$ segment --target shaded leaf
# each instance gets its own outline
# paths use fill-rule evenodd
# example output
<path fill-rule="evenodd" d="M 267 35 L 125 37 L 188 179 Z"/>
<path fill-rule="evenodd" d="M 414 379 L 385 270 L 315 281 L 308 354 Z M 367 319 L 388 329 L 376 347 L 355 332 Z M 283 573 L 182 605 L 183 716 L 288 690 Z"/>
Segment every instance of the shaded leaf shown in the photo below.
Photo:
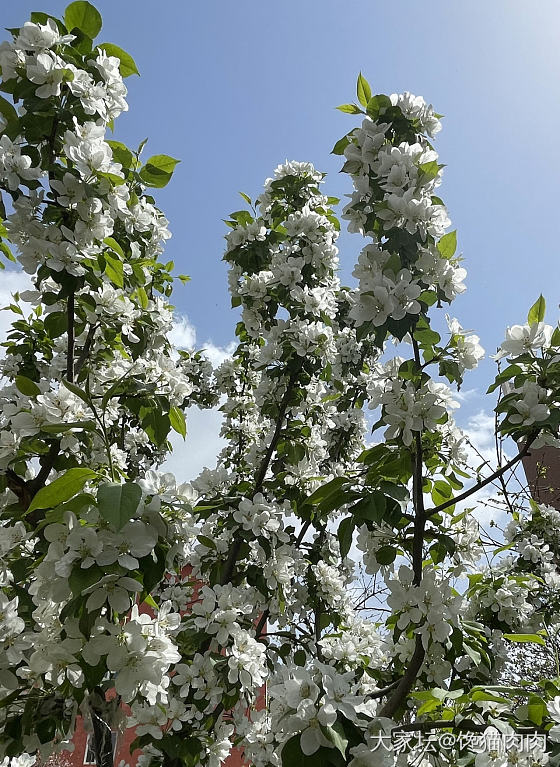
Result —
<path fill-rule="evenodd" d="M 15 379 L 15 383 L 17 388 L 20 392 L 26 396 L 35 396 L 41 393 L 41 389 L 39 387 L 35 382 L 28 378 L 22 375 L 17 375 Z"/>
<path fill-rule="evenodd" d="M 122 529 L 126 523 L 130 521 L 134 516 L 139 506 L 142 495 L 142 491 L 139 485 L 131 482 L 122 484 L 118 483 L 108 483 L 100 485 L 98 489 L 97 498 L 98 507 L 100 515 L 114 527 L 118 531 Z"/>
<path fill-rule="evenodd" d="M 341 557 L 346 557 L 350 549 L 352 542 L 355 522 L 353 517 L 347 517 L 341 521 L 337 532 L 339 543 Z"/>

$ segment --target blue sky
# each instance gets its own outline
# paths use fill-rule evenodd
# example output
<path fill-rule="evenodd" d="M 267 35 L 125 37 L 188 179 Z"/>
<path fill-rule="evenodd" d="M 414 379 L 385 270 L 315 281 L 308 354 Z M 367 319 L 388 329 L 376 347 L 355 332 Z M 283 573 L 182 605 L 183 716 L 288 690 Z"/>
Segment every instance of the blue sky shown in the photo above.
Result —
<path fill-rule="evenodd" d="M 341 159 L 328 155 L 334 143 L 357 122 L 335 110 L 334 106 L 354 99 L 356 74 L 362 70 L 377 93 L 409 90 L 424 97 L 446 116 L 435 145 L 446 168 L 441 194 L 448 205 L 468 271 L 468 292 L 454 303 L 453 312 L 465 327 L 476 330 L 490 354 L 503 337 L 504 326 L 525 320 L 528 307 L 542 291 L 548 299 L 548 321 L 556 321 L 559 296 L 558 253 L 560 154 L 558 150 L 560 53 L 558 43 L 560 8 L 555 0 L 528 3 L 515 0 L 488 0 L 377 3 L 373 0 L 284 0 L 280 3 L 254 0 L 192 2 L 188 0 L 97 0 L 105 25 L 99 39 L 120 45 L 134 56 L 142 76 L 128 78 L 130 112 L 117 120 L 116 137 L 134 146 L 149 136 L 148 153 L 167 153 L 181 159 L 172 182 L 157 198 L 170 221 L 173 237 L 166 251 L 181 273 L 190 274 L 193 282 L 176 288 L 175 305 L 196 326 L 198 339 L 225 345 L 233 338 L 235 316 L 229 308 L 223 252 L 224 216 L 242 206 L 239 189 L 254 197 L 274 167 L 285 159 L 309 160 L 328 174 L 327 193 L 341 197 L 350 190 L 349 177 L 338 174 Z M 12 0 L 1 9 L 4 27 L 20 26 L 33 9 L 61 15 L 66 4 L 57 0 Z M 343 277 L 348 281 L 361 244 L 359 238 L 346 235 L 340 241 Z M 464 385 L 483 391 L 493 374 L 493 363 L 487 362 Z M 473 412 L 483 404 L 475 395 L 466 409 Z"/>

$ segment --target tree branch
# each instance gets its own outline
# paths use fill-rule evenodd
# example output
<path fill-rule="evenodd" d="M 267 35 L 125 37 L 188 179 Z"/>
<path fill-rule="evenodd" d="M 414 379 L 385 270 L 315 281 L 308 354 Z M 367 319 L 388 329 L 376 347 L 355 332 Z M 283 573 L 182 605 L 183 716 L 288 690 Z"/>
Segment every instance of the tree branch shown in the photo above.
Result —
<path fill-rule="evenodd" d="M 40 470 L 35 478 L 28 483 L 28 486 L 32 499 L 36 494 L 44 485 L 53 467 L 55 461 L 59 453 L 60 447 L 60 441 L 57 440 L 51 443 L 48 453 L 40 459 Z"/>
<path fill-rule="evenodd" d="M 91 325 L 88 331 L 84 345 L 79 357 L 76 363 L 74 372 L 76 377 L 78 377 L 89 355 L 92 346 L 95 333 L 98 325 Z"/>
<path fill-rule="evenodd" d="M 71 384 L 74 380 L 74 347 L 75 339 L 74 335 L 75 307 L 75 298 L 73 290 L 68 296 L 67 307 L 67 363 L 66 378 Z"/>
<path fill-rule="evenodd" d="M 294 382 L 299 369 L 291 374 L 287 384 L 286 390 L 280 404 L 274 432 L 270 443 L 255 478 L 255 483 L 254 494 L 260 492 L 269 466 L 269 464 L 280 437 Z M 240 537 L 233 543 L 225 565 L 224 572 L 220 580 L 221 585 L 224 585 L 230 581 L 237 558 L 243 542 Z"/>
<path fill-rule="evenodd" d="M 426 515 L 428 518 L 439 512 L 464 500 L 480 490 L 500 477 L 528 454 L 531 445 L 535 440 L 538 435 L 538 431 L 528 436 L 527 440 L 522 448 L 515 457 L 510 460 L 502 467 L 491 474 L 490 476 L 479 482 L 459 495 L 427 511 Z"/>
<path fill-rule="evenodd" d="M 413 586 L 419 586 L 422 580 L 423 560 L 423 547 L 425 528 L 427 517 L 424 506 L 423 491 L 423 461 L 422 432 L 415 432 L 415 443 L 413 481 L 414 528 L 412 548 Z M 424 661 L 425 651 L 420 634 L 416 634 L 414 652 L 409 664 L 402 678 L 397 685 L 394 693 L 385 704 L 379 715 L 391 718 L 401 705 L 414 684 Z M 412 342 L 416 364 L 420 369 L 421 363 L 418 344 L 412 334 Z"/>

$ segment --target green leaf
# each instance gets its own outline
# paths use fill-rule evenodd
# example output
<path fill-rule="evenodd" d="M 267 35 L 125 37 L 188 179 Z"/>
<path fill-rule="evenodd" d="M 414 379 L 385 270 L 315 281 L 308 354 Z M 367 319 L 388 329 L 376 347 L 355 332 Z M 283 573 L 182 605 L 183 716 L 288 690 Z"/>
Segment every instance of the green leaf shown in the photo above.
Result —
<path fill-rule="evenodd" d="M 397 554 L 397 549 L 398 548 L 386 545 L 381 547 L 375 552 L 375 556 L 378 563 L 382 565 L 388 565 L 392 563 L 395 559 Z"/>
<path fill-rule="evenodd" d="M 426 713 L 428 713 L 434 710 L 442 705 L 441 701 L 436 698 L 432 698 L 425 701 L 420 707 L 417 712 L 417 715 L 420 716 Z"/>
<path fill-rule="evenodd" d="M 76 0 L 67 7 L 64 14 L 64 21 L 67 28 L 70 31 L 77 28 L 90 38 L 94 39 L 100 31 L 102 27 L 102 18 L 99 12 L 93 5 L 85 0 Z"/>
<path fill-rule="evenodd" d="M 318 488 L 307 498 L 306 502 L 313 505 L 318 504 L 340 490 L 348 481 L 347 477 L 336 477 L 336 478 Z"/>
<path fill-rule="evenodd" d="M 114 527 L 119 532 L 134 516 L 139 506 L 142 495 L 142 491 L 139 484 L 128 482 L 123 484 L 117 483 L 107 483 L 99 486 L 97 494 L 97 502 L 100 515 Z"/>
<path fill-rule="evenodd" d="M 18 125 L 19 119 L 16 111 L 13 105 L 8 101 L 4 97 L 0 96 L 0 114 L 6 119 L 7 123 L 7 128 L 9 129 Z"/>
<path fill-rule="evenodd" d="M 384 114 L 387 110 L 392 108 L 392 104 L 390 98 L 383 94 L 379 94 L 373 97 L 368 101 L 366 112 L 373 120 L 377 120 L 377 118 Z"/>
<path fill-rule="evenodd" d="M 12 262 L 16 262 L 16 259 L 12 252 L 8 246 L 5 242 L 0 242 L 0 251 L 5 255 L 8 260 Z"/>
<path fill-rule="evenodd" d="M 134 74 L 140 75 L 135 62 L 131 55 L 115 44 L 109 43 L 101 43 L 98 47 L 106 52 L 108 56 L 113 56 L 119 59 L 120 62 L 119 67 L 120 75 L 124 78 Z"/>
<path fill-rule="evenodd" d="M 339 543 L 341 557 L 346 557 L 350 549 L 352 543 L 355 524 L 355 521 L 353 517 L 347 517 L 341 521 L 337 532 Z"/>
<path fill-rule="evenodd" d="M 367 80 L 363 77 L 362 73 L 360 72 L 357 79 L 357 96 L 358 100 L 362 106 L 367 107 L 372 95 L 371 89 L 369 84 Z"/>
<path fill-rule="evenodd" d="M 353 104 L 344 104 L 336 107 L 339 111 L 350 114 L 363 114 L 363 112 L 357 105 Z"/>
<path fill-rule="evenodd" d="M 434 160 L 418 165 L 419 169 L 423 174 L 424 180 L 428 179 L 432 179 L 436 178 L 439 172 L 440 167 L 437 162 Z"/>
<path fill-rule="evenodd" d="M 166 569 L 166 551 L 160 545 L 156 545 L 155 549 L 148 555 L 139 559 L 139 569 L 142 574 L 142 580 L 145 592 L 149 593 L 161 580 Z"/>
<path fill-rule="evenodd" d="M 442 236 L 436 245 L 437 249 L 443 258 L 448 259 L 453 257 L 457 248 L 457 231 L 455 230 Z"/>
<path fill-rule="evenodd" d="M 105 574 L 101 567 L 94 565 L 89 568 L 74 567 L 68 579 L 71 590 L 74 597 L 79 596 L 83 590 L 98 582 Z"/>
<path fill-rule="evenodd" d="M 161 188 L 165 187 L 171 178 L 175 167 L 180 161 L 166 155 L 156 155 L 149 158 L 144 167 L 140 170 L 139 175 L 144 184 L 150 187 Z"/>
<path fill-rule="evenodd" d="M 160 446 L 166 441 L 169 431 L 171 427 L 169 415 L 152 408 L 146 414 L 142 419 L 142 426 L 149 438 L 155 445 Z"/>
<path fill-rule="evenodd" d="M 503 638 L 513 642 L 520 643 L 533 643 L 541 645 L 545 645 L 546 643 L 543 637 L 537 634 L 503 634 Z"/>
<path fill-rule="evenodd" d="M 153 597 L 149 594 L 147 594 L 144 599 L 143 602 L 153 609 L 158 611 L 159 607 L 157 603 Z"/>
<path fill-rule="evenodd" d="M 475 690 L 471 695 L 471 700 L 476 701 L 491 701 L 503 703 L 509 703 L 508 699 L 501 696 L 498 696 L 486 691 L 480 690 Z"/>
<path fill-rule="evenodd" d="M 122 261 L 116 256 L 107 251 L 103 255 L 105 262 L 105 273 L 112 283 L 121 289 L 124 285 L 124 270 Z"/>
<path fill-rule="evenodd" d="M 514 365 L 510 365 L 496 376 L 495 381 L 492 385 L 488 388 L 487 393 L 491 393 L 497 388 L 504 382 L 519 375 L 523 372 L 521 367 Z"/>
<path fill-rule="evenodd" d="M 133 153 L 121 142 L 110 140 L 107 142 L 111 148 L 113 157 L 115 161 L 121 164 L 123 168 L 128 169 L 135 166 L 135 159 Z M 106 238 L 111 240 L 114 238 Z"/>
<path fill-rule="evenodd" d="M 143 309 L 147 309 L 149 302 L 148 296 L 145 289 L 141 286 L 136 289 L 136 293 L 140 304 Z"/>
<path fill-rule="evenodd" d="M 169 417 L 172 429 L 181 435 L 185 439 L 187 431 L 186 430 L 186 421 L 185 416 L 182 410 L 177 407 L 171 407 L 169 413 Z"/>
<path fill-rule="evenodd" d="M 283 745 L 281 753 L 282 763 L 282 767 L 326 767 L 331 764 L 334 767 L 343 767 L 345 762 L 337 749 L 322 746 L 311 755 L 305 755 L 301 749 L 300 740 L 301 734 L 298 733 L 293 736 Z"/>
<path fill-rule="evenodd" d="M 50 338 L 55 339 L 67 332 L 68 320 L 66 312 L 58 311 L 49 313 L 45 318 L 44 323 L 44 327 Z"/>
<path fill-rule="evenodd" d="M 437 291 L 424 290 L 418 298 L 419 301 L 424 302 L 428 306 L 432 306 L 437 300 Z"/>
<path fill-rule="evenodd" d="M 431 558 L 434 564 L 438 564 L 444 560 L 447 554 L 447 549 L 444 543 L 440 541 L 438 541 L 430 547 L 429 552 Z"/>
<path fill-rule="evenodd" d="M 35 495 L 26 513 L 28 513 L 36 509 L 45 509 L 52 508 L 70 499 L 82 490 L 87 481 L 94 479 L 98 476 L 96 472 L 86 468 L 72 468 L 43 488 Z"/>
<path fill-rule="evenodd" d="M 193 767 L 200 763 L 199 758 L 201 747 L 201 742 L 196 738 L 185 738 L 178 734 L 173 734 L 167 732 L 158 744 L 161 744 L 161 749 L 174 760 L 179 762 L 187 767 Z M 140 747 L 147 744 L 140 739 Z"/>
<path fill-rule="evenodd" d="M 63 379 L 62 384 L 71 392 L 81 400 L 88 405 L 91 403 L 87 395 L 81 388 L 65 379 Z"/>
<path fill-rule="evenodd" d="M 547 707 L 545 701 L 539 696 L 535 695 L 531 695 L 529 699 L 527 707 L 528 719 L 535 724 L 540 727 L 544 718 L 547 714 Z"/>
<path fill-rule="evenodd" d="M 202 534 L 197 536 L 198 541 L 208 548 L 212 550 L 216 550 L 217 548 L 215 541 L 210 538 Z"/>
<path fill-rule="evenodd" d="M 343 155 L 346 148 L 351 142 L 349 137 L 347 135 L 343 137 L 338 141 L 337 141 L 332 150 L 331 153 L 337 155 Z"/>
<path fill-rule="evenodd" d="M 20 392 L 26 396 L 35 396 L 41 394 L 41 390 L 35 382 L 28 378 L 22 375 L 17 375 L 15 379 L 15 383 L 17 388 Z"/>
<path fill-rule="evenodd" d="M 97 171 L 98 178 L 103 178 L 107 180 L 114 186 L 119 186 L 125 184 L 125 179 L 115 173 Z"/>
<path fill-rule="evenodd" d="M 184 284 L 188 283 L 191 279 L 191 277 L 187 275 L 181 274 L 182 275 L 178 275 L 177 279 L 178 279 Z"/>
<path fill-rule="evenodd" d="M 431 494 L 433 502 L 437 506 L 451 499 L 453 495 L 453 489 L 446 480 L 439 479 L 433 484 L 433 488 Z"/>
<path fill-rule="evenodd" d="M 106 237 L 103 241 L 108 247 L 115 252 L 123 259 L 125 258 L 125 254 L 122 248 L 118 242 L 112 237 Z M 107 142 L 110 144 L 113 142 Z"/>
<path fill-rule="evenodd" d="M 331 726 L 325 726 L 323 731 L 326 736 L 333 744 L 336 749 L 340 752 L 343 757 L 345 757 L 346 751 L 348 744 L 348 738 L 345 734 L 344 729 L 341 722 L 337 721 Z"/>
<path fill-rule="evenodd" d="M 66 34 L 67 31 L 62 21 L 54 16 L 47 13 L 35 11 L 30 13 L 30 19 L 33 23 L 46 24 L 50 18 L 56 23 L 58 29 L 61 34 Z"/>
<path fill-rule="evenodd" d="M 465 651 L 477 666 L 481 664 L 482 660 L 481 653 L 475 648 L 471 642 L 467 642 L 465 641 L 463 646 Z"/>
<path fill-rule="evenodd" d="M 386 497 L 381 491 L 374 491 L 364 497 L 350 509 L 354 517 L 360 520 L 369 521 L 378 524 L 384 519 L 386 508 Z"/>
<path fill-rule="evenodd" d="M 529 325 L 533 325 L 544 321 L 545 314 L 546 308 L 546 303 L 544 298 L 541 294 L 537 300 L 533 305 L 529 311 L 528 316 L 528 321 Z"/>

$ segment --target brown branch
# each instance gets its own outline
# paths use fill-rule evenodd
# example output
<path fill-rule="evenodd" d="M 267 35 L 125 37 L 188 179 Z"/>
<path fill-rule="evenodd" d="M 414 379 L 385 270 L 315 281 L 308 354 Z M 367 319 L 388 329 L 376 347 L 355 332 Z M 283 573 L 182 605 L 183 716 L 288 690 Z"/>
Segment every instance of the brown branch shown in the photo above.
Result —
<path fill-rule="evenodd" d="M 280 436 L 293 387 L 299 368 L 291 374 L 287 384 L 286 389 L 279 407 L 279 411 L 273 436 L 255 479 L 255 493 L 260 492 L 269 466 L 270 461 L 275 450 Z"/>
<path fill-rule="evenodd" d="M 259 639 L 262 635 L 263 629 L 265 626 L 268 619 L 270 613 L 270 609 L 268 607 L 261 615 L 259 620 L 255 628 L 256 634 L 256 638 Z"/>
<path fill-rule="evenodd" d="M 75 365 L 74 372 L 77 379 L 90 353 L 97 325 L 91 325 L 88 331 L 84 345 L 79 357 Z"/>
<path fill-rule="evenodd" d="M 51 443 L 48 453 L 40 459 L 40 470 L 35 478 L 27 483 L 32 497 L 44 486 L 60 450 L 60 441 L 57 440 Z"/>
<path fill-rule="evenodd" d="M 418 431 L 415 435 L 415 443 L 413 481 L 414 529 L 412 546 L 413 586 L 419 586 L 422 580 L 423 560 L 423 548 L 425 528 L 427 517 L 424 506 L 423 491 L 423 460 L 422 433 Z M 385 704 L 379 715 L 391 718 L 400 707 L 414 684 L 421 668 L 425 657 L 425 651 L 420 634 L 416 634 L 414 652 L 405 673 L 397 685 L 394 693 Z M 412 334 L 412 342 L 416 364 L 419 369 L 421 365 L 419 348 L 417 342 Z"/>
<path fill-rule="evenodd" d="M 26 510 L 31 502 L 32 498 L 27 481 L 21 477 L 12 469 L 8 468 L 5 472 L 7 486 L 16 496 L 21 506 Z"/>
<path fill-rule="evenodd" d="M 397 687 L 401 681 L 401 677 L 390 684 L 383 688 L 381 688 L 367 697 L 373 699 L 377 699 L 383 697 Z"/>
<path fill-rule="evenodd" d="M 510 469 L 524 457 L 527 455 L 531 445 L 535 440 L 538 435 L 538 431 L 528 436 L 528 438 L 523 447 L 514 458 L 509 461 L 502 467 L 494 472 L 488 477 L 480 481 L 459 495 L 452 498 L 436 507 L 429 509 L 426 513 L 427 517 L 433 516 L 441 511 L 462 501 L 469 497 L 497 479 Z"/>
<path fill-rule="evenodd" d="M 26 480 L 18 475 L 13 469 L 8 468 L 5 473 L 8 488 L 16 495 L 21 506 L 26 510 L 39 490 L 44 486 L 60 450 L 60 441 L 56 440 L 50 444 L 48 453 L 40 458 L 40 469 L 36 477 L 31 480 Z M 42 510 L 37 510 L 37 512 L 33 512 L 27 517 L 27 521 L 32 525 L 37 525 L 41 520 L 43 514 Z"/>
<path fill-rule="evenodd" d="M 420 634 L 416 634 L 415 643 L 415 650 L 403 677 L 399 681 L 394 694 L 385 704 L 381 710 L 378 716 L 392 718 L 395 713 L 414 684 L 425 657 L 425 652 Z"/>
<path fill-rule="evenodd" d="M 75 329 L 74 325 L 75 317 L 75 299 L 74 292 L 71 292 L 68 297 L 67 306 L 67 319 L 68 323 L 67 332 L 67 363 L 66 378 L 71 384 L 74 380 L 74 348 L 75 338 L 74 333 Z"/>

